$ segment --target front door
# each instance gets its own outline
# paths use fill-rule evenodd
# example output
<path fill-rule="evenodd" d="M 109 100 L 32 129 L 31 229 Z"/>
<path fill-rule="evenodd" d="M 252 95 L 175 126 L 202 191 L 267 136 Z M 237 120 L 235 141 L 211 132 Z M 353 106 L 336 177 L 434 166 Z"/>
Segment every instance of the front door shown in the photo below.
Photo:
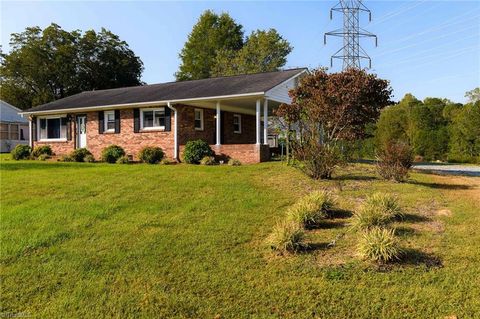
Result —
<path fill-rule="evenodd" d="M 87 143 L 86 134 L 86 115 L 80 115 L 82 116 L 77 116 L 77 147 L 80 148 L 86 148 L 86 141 Z"/>

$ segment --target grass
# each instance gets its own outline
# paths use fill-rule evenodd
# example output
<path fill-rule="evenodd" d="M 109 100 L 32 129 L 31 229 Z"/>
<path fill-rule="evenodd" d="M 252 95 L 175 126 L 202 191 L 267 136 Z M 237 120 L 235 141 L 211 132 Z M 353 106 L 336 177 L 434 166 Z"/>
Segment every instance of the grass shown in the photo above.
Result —
<path fill-rule="evenodd" d="M 479 178 L 449 177 L 413 173 L 408 183 L 400 184 L 377 180 L 373 166 L 357 165 L 342 170 L 332 181 L 311 181 L 295 169 L 276 163 L 231 167 L 227 166 L 153 165 L 142 164 L 128 165 L 27 161 L 13 162 L 2 157 L 0 164 L 1 192 L 1 314 L 27 314 L 38 318 L 161 317 L 186 318 L 268 318 L 272 317 L 293 318 L 442 318 L 453 315 L 463 318 L 480 317 L 480 248 Z M 408 258 L 388 269 L 377 269 L 359 260 L 355 254 L 357 234 L 346 232 L 352 213 L 366 196 L 378 191 L 395 193 L 405 210 L 405 218 L 395 226 Z M 308 231 L 306 240 L 311 248 L 308 252 L 287 256 L 273 256 L 265 243 L 277 220 L 284 217 L 287 207 L 310 191 L 328 189 L 338 196 L 338 211 L 325 227 Z"/>

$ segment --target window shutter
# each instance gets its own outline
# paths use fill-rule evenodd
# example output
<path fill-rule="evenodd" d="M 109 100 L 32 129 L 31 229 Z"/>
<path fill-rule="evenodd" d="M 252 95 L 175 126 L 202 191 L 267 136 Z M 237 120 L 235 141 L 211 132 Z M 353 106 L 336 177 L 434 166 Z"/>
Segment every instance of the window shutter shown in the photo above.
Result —
<path fill-rule="evenodd" d="M 31 134 L 32 138 L 32 141 L 37 141 L 37 119 L 36 117 L 32 117 L 32 136 Z"/>
<path fill-rule="evenodd" d="M 72 139 L 71 132 L 71 115 L 67 115 L 67 118 L 63 118 L 61 119 L 62 123 L 60 124 L 65 125 L 66 125 L 66 134 L 67 140 L 71 140 Z"/>
<path fill-rule="evenodd" d="M 134 132 L 137 133 L 140 131 L 140 110 L 138 109 L 133 109 L 134 123 Z"/>
<path fill-rule="evenodd" d="M 115 133 L 120 133 L 120 112 L 119 110 L 115 110 L 114 112 L 115 120 Z"/>
<path fill-rule="evenodd" d="M 165 131 L 171 131 L 171 109 L 167 107 L 165 107 Z"/>
<path fill-rule="evenodd" d="M 104 130 L 104 113 L 103 111 L 99 111 L 98 114 L 98 124 L 99 134 L 103 134 Z"/>

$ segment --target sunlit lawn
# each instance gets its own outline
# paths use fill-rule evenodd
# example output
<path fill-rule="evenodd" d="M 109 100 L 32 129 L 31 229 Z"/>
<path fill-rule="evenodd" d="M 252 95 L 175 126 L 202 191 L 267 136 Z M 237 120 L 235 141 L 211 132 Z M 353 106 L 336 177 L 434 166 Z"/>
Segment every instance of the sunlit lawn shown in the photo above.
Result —
<path fill-rule="evenodd" d="M 463 318 L 480 317 L 480 179 L 439 177 L 433 175 L 413 174 L 408 183 L 398 184 L 378 180 L 371 166 L 359 165 L 340 170 L 334 181 L 312 182 L 295 169 L 279 163 L 273 163 L 236 167 L 221 166 L 209 167 L 182 165 L 119 165 L 30 161 L 14 162 L 3 156 L 1 163 L 1 314 L 20 314 L 42 318 L 163 317 L 197 318 L 260 318 L 277 317 L 300 318 L 440 318 L 453 315 Z M 384 267 L 377 267 L 359 260 L 355 253 L 356 234 L 348 230 L 350 213 L 366 195 L 378 190 L 396 193 L 408 212 L 406 220 L 396 226 L 408 256 L 404 262 Z M 308 191 L 319 188 L 329 188 L 339 197 L 338 216 L 320 228 L 308 232 L 311 250 L 293 256 L 275 256 L 264 243 L 276 220 L 284 215 L 285 208 Z M 330 248 L 326 245 L 335 239 L 337 244 Z"/>

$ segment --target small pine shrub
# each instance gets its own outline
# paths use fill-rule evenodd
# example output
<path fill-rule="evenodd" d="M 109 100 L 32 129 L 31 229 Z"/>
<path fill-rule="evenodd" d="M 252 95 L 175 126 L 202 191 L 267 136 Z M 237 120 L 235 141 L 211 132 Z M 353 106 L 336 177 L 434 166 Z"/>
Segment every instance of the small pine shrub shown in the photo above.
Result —
<path fill-rule="evenodd" d="M 101 155 L 102 161 L 109 163 L 116 163 L 118 159 L 125 155 L 125 152 L 123 148 L 119 146 L 115 145 L 110 145 L 108 146 L 102 150 L 102 154 Z"/>
<path fill-rule="evenodd" d="M 267 240 L 269 245 L 271 249 L 280 253 L 292 252 L 294 253 L 307 246 L 304 242 L 305 233 L 301 225 L 293 221 L 289 220 L 285 220 L 277 223 L 274 228 L 272 233 Z"/>
<path fill-rule="evenodd" d="M 376 164 L 377 171 L 381 177 L 388 180 L 392 180 L 398 182 L 403 182 L 408 178 L 408 174 L 413 162 L 413 153 L 411 148 L 407 143 L 392 142 L 381 149 L 377 155 L 377 166 Z"/>
<path fill-rule="evenodd" d="M 11 155 L 12 159 L 17 160 L 29 159 L 31 152 L 31 150 L 30 146 L 26 145 L 19 144 L 15 146 L 15 148 L 11 151 Z"/>
<path fill-rule="evenodd" d="M 241 166 L 241 162 L 237 159 L 235 159 L 231 158 L 230 160 L 229 158 L 228 165 L 233 166 Z"/>
<path fill-rule="evenodd" d="M 213 156 L 215 155 L 213 151 L 210 147 L 208 143 L 202 140 L 195 140 L 193 141 L 189 141 L 186 143 L 183 155 L 185 162 L 191 164 L 199 164 L 202 159 L 207 156 Z"/>
<path fill-rule="evenodd" d="M 87 155 L 92 155 L 90 151 L 89 151 L 85 148 L 78 148 L 80 149 L 76 149 L 70 153 L 70 157 L 76 162 L 84 162 Z"/>
<path fill-rule="evenodd" d="M 395 230 L 377 227 L 375 227 L 362 232 L 358 245 L 358 254 L 364 259 L 380 263 L 384 263 L 399 259 L 403 250 L 399 247 L 399 243 L 395 235 Z"/>
<path fill-rule="evenodd" d="M 69 155 L 62 155 L 59 160 L 59 161 L 64 162 L 74 162 L 74 159 Z"/>
<path fill-rule="evenodd" d="M 121 156 L 121 157 L 117 159 L 116 163 L 119 164 L 129 164 L 130 162 L 127 156 Z"/>
<path fill-rule="evenodd" d="M 95 159 L 93 155 L 91 154 L 87 154 L 84 158 L 84 162 L 93 163 L 95 162 Z"/>
<path fill-rule="evenodd" d="M 175 164 L 175 162 L 170 160 L 171 159 L 165 158 L 161 160 L 160 163 L 162 165 L 170 165 Z"/>
<path fill-rule="evenodd" d="M 43 154 L 50 156 L 54 155 L 50 145 L 42 145 L 40 146 L 36 146 L 33 150 L 31 154 L 34 158 L 36 158 Z"/>
<path fill-rule="evenodd" d="M 315 191 L 301 199 L 291 207 L 287 212 L 287 219 L 293 221 L 297 222 L 306 227 L 319 224 L 320 222 L 328 216 L 328 211 L 333 207 L 334 203 L 333 197 L 330 193 L 323 191 Z"/>
<path fill-rule="evenodd" d="M 42 154 L 36 158 L 38 159 L 36 160 L 45 161 L 46 161 L 46 160 L 51 158 L 52 157 L 46 154 Z"/>
<path fill-rule="evenodd" d="M 164 154 L 163 150 L 159 147 L 144 147 L 139 153 L 138 157 L 142 162 L 152 164 L 156 164 L 160 162 L 163 158 Z"/>
<path fill-rule="evenodd" d="M 215 165 L 217 164 L 215 160 L 215 157 L 211 156 L 205 156 L 200 162 L 201 165 L 206 165 L 210 166 L 211 165 Z"/>

